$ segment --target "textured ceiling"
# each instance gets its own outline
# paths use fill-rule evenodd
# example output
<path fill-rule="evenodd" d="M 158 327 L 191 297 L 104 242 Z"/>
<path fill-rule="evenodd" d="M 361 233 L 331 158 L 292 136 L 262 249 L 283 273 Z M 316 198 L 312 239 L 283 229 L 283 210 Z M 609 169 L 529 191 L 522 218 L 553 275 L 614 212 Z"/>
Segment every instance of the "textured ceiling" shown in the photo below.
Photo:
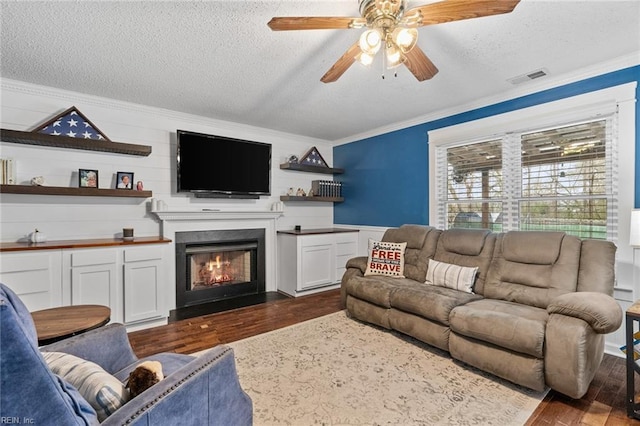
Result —
<path fill-rule="evenodd" d="M 640 52 L 640 0 L 608 1 L 524 0 L 509 14 L 421 27 L 418 44 L 441 71 L 431 80 L 419 83 L 403 66 L 395 79 L 391 73 L 381 80 L 381 65 L 375 63 L 370 70 L 355 63 L 336 83 L 322 84 L 320 78 L 357 38 L 362 30 L 324 30 L 273 32 L 266 25 L 272 16 L 358 16 L 358 0 L 329 1 L 291 0 L 240 1 L 103 2 L 1 1 L 1 77 L 121 100 L 335 141 L 514 89 L 507 79 L 545 67 L 553 77 Z M 408 8 L 432 1 L 408 1 Z"/>

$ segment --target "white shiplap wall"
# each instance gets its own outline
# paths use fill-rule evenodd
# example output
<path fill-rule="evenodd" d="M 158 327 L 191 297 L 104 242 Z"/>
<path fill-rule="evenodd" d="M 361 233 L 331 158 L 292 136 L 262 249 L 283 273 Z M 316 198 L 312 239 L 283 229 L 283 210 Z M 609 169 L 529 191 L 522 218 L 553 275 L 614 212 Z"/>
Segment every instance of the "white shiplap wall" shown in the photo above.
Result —
<path fill-rule="evenodd" d="M 1 111 L 0 120 L 2 128 L 28 131 L 74 105 L 113 141 L 152 146 L 152 155 L 145 157 L 22 145 L 0 142 L 0 157 L 13 157 L 16 163 L 18 184 L 28 184 L 33 176 L 44 176 L 47 186 L 78 186 L 78 168 L 99 169 L 99 188 L 114 188 L 116 171 L 134 172 L 135 181 L 143 180 L 145 190 L 152 190 L 154 198 L 164 200 L 170 210 L 196 210 L 206 208 L 237 210 L 269 210 L 290 187 L 309 189 L 313 179 L 328 179 L 330 175 L 284 171 L 278 167 L 291 153 L 301 157 L 311 146 L 316 146 L 326 161 L 332 166 L 332 144 L 326 141 L 135 104 L 4 79 L 0 80 L 1 96 Z M 149 199 L 97 197 L 37 196 L 2 194 L 0 200 L 0 242 L 12 242 L 25 238 L 35 227 L 45 233 L 49 240 L 115 237 L 119 235 L 123 227 L 133 227 L 137 236 L 160 236 L 160 222 L 150 212 Z M 176 193 L 175 158 L 177 129 L 272 143 L 272 195 L 255 200 L 232 200 L 196 199 L 188 194 Z M 333 204 L 312 202 L 296 203 L 285 203 L 284 215 L 277 221 L 277 229 L 290 229 L 297 224 L 307 228 L 333 226 Z"/>

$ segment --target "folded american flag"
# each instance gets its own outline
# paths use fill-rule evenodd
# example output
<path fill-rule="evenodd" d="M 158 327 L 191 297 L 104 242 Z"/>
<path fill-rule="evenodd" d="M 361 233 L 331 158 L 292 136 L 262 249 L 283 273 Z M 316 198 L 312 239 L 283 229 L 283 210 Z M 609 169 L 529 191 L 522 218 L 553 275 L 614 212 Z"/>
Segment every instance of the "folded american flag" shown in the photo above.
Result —
<path fill-rule="evenodd" d="M 322 167 L 329 167 L 325 161 L 318 151 L 316 147 L 312 147 L 303 157 L 300 161 L 300 164 L 310 165 Z"/>
<path fill-rule="evenodd" d="M 59 136 L 65 136 L 69 137 L 110 141 L 100 130 L 96 128 L 90 120 L 74 107 L 73 106 L 33 131 L 41 133 Z"/>

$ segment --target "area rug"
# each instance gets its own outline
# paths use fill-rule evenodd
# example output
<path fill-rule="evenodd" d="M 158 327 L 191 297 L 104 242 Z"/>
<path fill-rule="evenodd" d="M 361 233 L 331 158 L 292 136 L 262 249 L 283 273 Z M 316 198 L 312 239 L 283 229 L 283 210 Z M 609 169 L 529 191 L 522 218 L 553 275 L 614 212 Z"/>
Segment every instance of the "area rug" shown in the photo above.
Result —
<path fill-rule="evenodd" d="M 232 343 L 241 385 L 254 401 L 254 425 L 510 425 L 520 425 L 526 422 L 546 393 L 525 389 L 453 360 L 444 352 L 402 335 L 353 320 L 344 311 Z"/>

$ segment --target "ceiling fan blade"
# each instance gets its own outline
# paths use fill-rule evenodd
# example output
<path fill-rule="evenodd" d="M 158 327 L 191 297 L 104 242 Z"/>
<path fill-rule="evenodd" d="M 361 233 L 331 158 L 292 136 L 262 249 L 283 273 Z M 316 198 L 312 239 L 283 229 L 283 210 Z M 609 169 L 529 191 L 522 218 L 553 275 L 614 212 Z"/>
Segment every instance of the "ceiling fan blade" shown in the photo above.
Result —
<path fill-rule="evenodd" d="M 437 74 L 439 70 L 420 48 L 418 46 L 414 46 L 410 51 L 405 54 L 406 59 L 404 63 L 407 68 L 408 68 L 418 81 L 423 81 L 431 78 Z"/>
<path fill-rule="evenodd" d="M 366 20 L 363 18 L 341 17 L 274 17 L 268 22 L 268 26 L 274 31 L 301 30 L 330 29 L 344 29 L 361 28 L 366 26 Z"/>
<path fill-rule="evenodd" d="M 355 42 L 343 55 L 324 75 L 321 79 L 322 82 L 325 83 L 335 82 L 355 61 L 356 56 L 361 52 L 358 42 Z"/>
<path fill-rule="evenodd" d="M 474 18 L 508 13 L 512 12 L 520 0 L 448 0 L 429 4 L 413 8 L 405 12 L 403 19 L 407 26 L 415 27 L 462 20 Z"/>

